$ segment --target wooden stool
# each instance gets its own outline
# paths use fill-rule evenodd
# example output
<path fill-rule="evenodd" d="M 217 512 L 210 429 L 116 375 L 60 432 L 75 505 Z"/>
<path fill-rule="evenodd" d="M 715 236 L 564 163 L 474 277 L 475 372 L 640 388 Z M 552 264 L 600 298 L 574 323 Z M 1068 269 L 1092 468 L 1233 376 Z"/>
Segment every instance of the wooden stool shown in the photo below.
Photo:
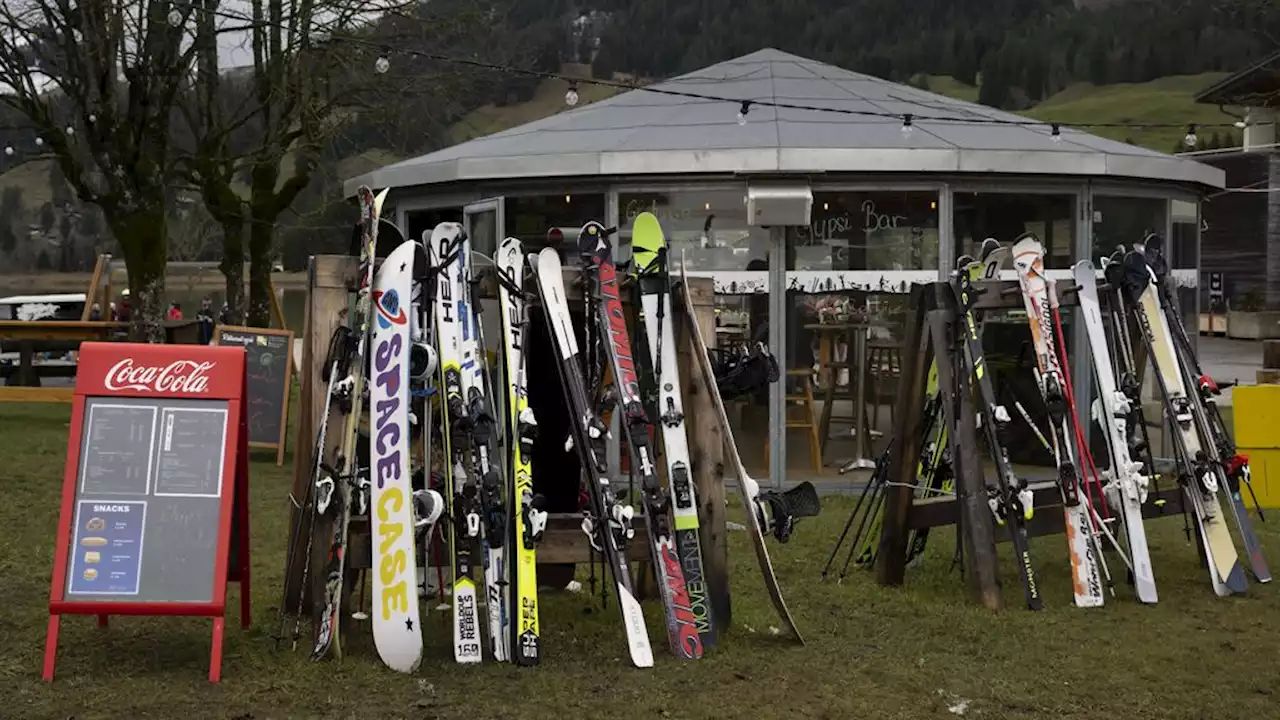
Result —
<path fill-rule="evenodd" d="M 786 372 L 786 378 L 800 378 L 802 391 L 800 394 L 789 394 L 785 395 L 784 432 L 784 443 L 789 429 L 804 429 L 808 431 L 811 459 L 815 473 L 821 474 L 823 469 L 821 445 L 818 433 L 818 427 L 810 369 L 791 369 Z M 765 448 L 765 465 L 769 465 L 770 461 L 771 439 L 768 439 Z M 792 402 L 800 404 L 798 409 L 803 410 L 803 415 L 793 417 Z"/>
<path fill-rule="evenodd" d="M 896 344 L 872 341 L 868 345 L 868 357 L 865 371 L 868 376 L 868 383 L 872 390 L 871 396 L 872 406 L 870 428 L 874 429 L 878 423 L 879 408 L 883 401 L 888 401 L 890 423 L 894 422 L 896 401 L 901 375 L 901 348 Z"/>

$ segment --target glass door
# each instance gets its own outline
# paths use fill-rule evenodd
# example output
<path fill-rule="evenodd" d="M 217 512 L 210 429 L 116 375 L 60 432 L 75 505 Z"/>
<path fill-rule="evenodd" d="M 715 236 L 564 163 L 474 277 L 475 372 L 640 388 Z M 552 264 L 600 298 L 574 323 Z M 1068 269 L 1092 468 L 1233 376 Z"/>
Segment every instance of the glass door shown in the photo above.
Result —
<path fill-rule="evenodd" d="M 492 259 L 505 232 L 505 201 L 501 196 L 482 200 L 465 206 L 463 210 L 463 225 L 471 244 L 471 256 L 468 260 L 474 277 L 492 265 Z M 494 292 L 492 297 L 481 297 L 476 300 L 480 305 L 483 337 L 489 357 L 490 367 L 494 367 L 493 354 L 500 346 L 501 332 L 498 301 Z"/>

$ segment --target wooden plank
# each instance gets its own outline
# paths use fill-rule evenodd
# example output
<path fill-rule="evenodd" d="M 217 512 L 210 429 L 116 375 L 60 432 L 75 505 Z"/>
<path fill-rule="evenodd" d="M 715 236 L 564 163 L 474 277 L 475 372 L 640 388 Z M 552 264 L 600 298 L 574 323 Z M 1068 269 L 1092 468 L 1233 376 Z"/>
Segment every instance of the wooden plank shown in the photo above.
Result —
<path fill-rule="evenodd" d="M 913 503 L 917 461 L 915 443 L 910 441 L 919 434 L 930 355 L 926 318 L 935 297 L 927 285 L 914 285 L 911 292 L 910 305 L 913 311 L 905 328 L 900 376 L 900 388 L 895 409 L 893 435 L 900 440 L 893 444 L 888 464 L 888 477 L 892 484 L 885 491 L 882 528 L 875 566 L 876 582 L 881 585 L 901 585 L 904 581 L 907 538 L 907 520 Z"/>
<path fill-rule="evenodd" d="M 934 284 L 939 310 L 929 313 L 932 339 L 936 351 L 939 387 L 944 397 L 943 406 L 952 446 L 951 451 L 955 471 L 962 551 L 970 592 L 977 602 L 990 609 L 1000 609 L 1003 605 L 992 518 L 987 502 L 982 460 L 977 451 L 976 411 L 972 398 L 970 376 L 961 360 L 963 349 L 956 344 L 958 310 L 952 289 L 946 284 Z"/>
<path fill-rule="evenodd" d="M 109 255 L 98 255 L 90 282 L 80 320 L 83 321 L 89 321 L 93 303 L 97 301 L 97 295 L 105 263 L 109 259 Z"/>
<path fill-rule="evenodd" d="M 699 511 L 699 534 L 703 557 L 704 581 L 711 606 L 714 627 L 724 629 L 730 627 L 732 612 L 729 584 L 726 493 L 722 475 L 723 461 L 723 443 L 714 404 L 700 375 L 700 366 L 693 356 L 690 332 L 677 332 L 676 337 L 676 352 L 681 373 L 686 432 L 689 440 L 690 465 Z M 715 346 L 714 281 L 710 278 L 689 278 L 687 290 L 672 301 L 691 303 L 703 337 Z M 681 322 L 687 322 L 685 312 L 673 312 Z"/>
<path fill-rule="evenodd" d="M 297 514 L 306 507 L 312 490 L 313 450 L 325 403 L 325 388 L 320 379 L 332 334 L 338 325 L 345 323 L 349 305 L 349 287 L 357 266 L 356 258 L 324 255 L 311 258 L 308 274 L 308 301 L 304 332 L 302 372 L 299 377 L 301 399 L 295 430 L 294 475 L 291 490 L 290 528 L 294 527 L 298 519 Z M 311 600 L 323 596 L 324 572 L 332 530 L 332 517 L 317 517 L 311 530 L 313 538 L 308 582 L 302 603 L 314 611 L 316 603 Z M 286 610 L 295 612 L 299 603 L 298 594 L 307 543 L 299 542 L 292 558 L 286 558 L 285 594 Z M 324 450 L 325 457 L 333 458 L 336 447 L 340 444 L 342 415 L 334 410 L 329 419 Z"/>
<path fill-rule="evenodd" d="M 55 388 L 37 387 L 2 386 L 0 390 L 0 403 L 71 403 L 74 395 L 74 387 L 59 387 Z"/>
<path fill-rule="evenodd" d="M 102 321 L 28 321 L 2 320 L 0 324 L 0 339 L 9 340 L 59 340 L 102 341 L 109 340 L 116 332 L 128 332 L 128 323 Z"/>

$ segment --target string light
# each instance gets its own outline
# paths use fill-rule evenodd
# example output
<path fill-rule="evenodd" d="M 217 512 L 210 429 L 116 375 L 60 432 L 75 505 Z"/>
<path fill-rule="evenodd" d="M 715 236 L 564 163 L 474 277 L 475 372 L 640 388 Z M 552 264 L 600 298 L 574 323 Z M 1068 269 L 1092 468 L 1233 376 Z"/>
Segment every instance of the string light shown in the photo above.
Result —
<path fill-rule="evenodd" d="M 390 64 L 389 59 L 385 56 L 379 56 L 375 61 L 375 69 L 378 74 L 384 74 L 388 72 Z"/>
<path fill-rule="evenodd" d="M 1056 143 L 1061 142 L 1062 138 L 1061 134 L 1060 125 L 1054 122 L 1051 126 L 1051 140 Z"/>
<path fill-rule="evenodd" d="M 181 26 L 183 21 L 183 15 L 177 8 L 173 8 L 168 12 L 167 18 L 170 25 L 176 28 Z"/>
<path fill-rule="evenodd" d="M 565 103 L 570 107 L 574 107 L 578 103 L 580 98 L 578 90 L 577 82 L 575 81 L 569 83 L 569 87 L 565 94 Z"/>
<path fill-rule="evenodd" d="M 16 152 L 14 147 L 11 145 L 6 145 L 4 149 L 5 156 L 13 156 Z"/>
<path fill-rule="evenodd" d="M 1234 122 L 1234 128 L 1243 130 L 1247 128 L 1248 124 L 1246 120 L 1241 119 Z"/>
<path fill-rule="evenodd" d="M 35 140 L 35 145 L 39 147 L 41 147 L 44 145 L 44 141 L 42 137 L 36 137 Z"/>
<path fill-rule="evenodd" d="M 1188 127 L 1188 131 L 1184 137 L 1183 141 L 1186 146 L 1193 149 L 1196 147 L 1198 140 L 1196 131 L 1197 129 L 1197 124 L 1190 124 Z"/>
<path fill-rule="evenodd" d="M 747 100 L 741 102 L 740 110 L 737 115 L 737 123 L 741 126 L 745 126 L 747 122 L 747 118 L 752 102 Z"/>
<path fill-rule="evenodd" d="M 68 124 L 65 129 L 65 134 L 69 136 L 74 136 L 75 132 L 74 127 Z"/>
<path fill-rule="evenodd" d="M 913 115 L 909 113 L 903 116 L 902 121 L 902 126 L 901 131 L 904 136 L 908 136 L 912 133 L 913 127 Z"/>

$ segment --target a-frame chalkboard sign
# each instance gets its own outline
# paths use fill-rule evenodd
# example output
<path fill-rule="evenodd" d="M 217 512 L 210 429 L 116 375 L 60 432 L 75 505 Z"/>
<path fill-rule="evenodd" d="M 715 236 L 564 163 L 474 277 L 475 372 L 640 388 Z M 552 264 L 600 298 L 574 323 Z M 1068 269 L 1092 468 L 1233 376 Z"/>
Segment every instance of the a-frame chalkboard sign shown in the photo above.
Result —
<path fill-rule="evenodd" d="M 228 583 L 239 581 L 242 625 L 247 627 L 250 619 L 248 485 L 245 354 L 240 348 L 191 345 L 154 345 L 123 343 L 82 343 L 80 351 L 58 526 L 43 677 L 53 679 L 61 615 L 94 614 L 105 627 L 109 615 L 194 615 L 214 618 L 209 681 L 219 681 Z"/>

